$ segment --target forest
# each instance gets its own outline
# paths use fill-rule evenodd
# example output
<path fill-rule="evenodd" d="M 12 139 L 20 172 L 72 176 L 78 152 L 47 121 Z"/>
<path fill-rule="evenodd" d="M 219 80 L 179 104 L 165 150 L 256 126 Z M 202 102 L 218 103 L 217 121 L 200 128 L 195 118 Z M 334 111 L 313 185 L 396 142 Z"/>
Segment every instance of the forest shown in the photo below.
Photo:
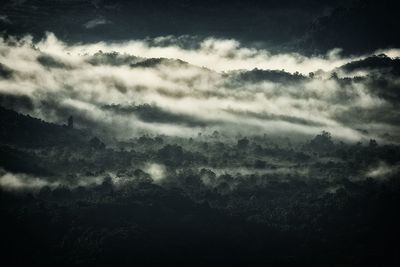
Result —
<path fill-rule="evenodd" d="M 100 266 L 140 264 L 151 266 L 174 264 L 200 266 L 217 264 L 222 266 L 245 265 L 310 265 L 395 266 L 399 261 L 398 251 L 399 223 L 399 173 L 400 147 L 396 145 L 380 145 L 374 140 L 364 143 L 343 143 L 324 131 L 307 141 L 296 143 L 285 137 L 272 139 L 267 135 L 242 136 L 227 138 L 216 131 L 209 135 L 200 133 L 194 138 L 183 138 L 161 135 L 145 135 L 122 142 L 108 144 L 88 131 L 50 123 L 6 109 L 1 108 L 1 208 L 1 249 L 8 252 L 2 256 L 8 262 L 14 262 L 16 266 L 93 265 Z"/>

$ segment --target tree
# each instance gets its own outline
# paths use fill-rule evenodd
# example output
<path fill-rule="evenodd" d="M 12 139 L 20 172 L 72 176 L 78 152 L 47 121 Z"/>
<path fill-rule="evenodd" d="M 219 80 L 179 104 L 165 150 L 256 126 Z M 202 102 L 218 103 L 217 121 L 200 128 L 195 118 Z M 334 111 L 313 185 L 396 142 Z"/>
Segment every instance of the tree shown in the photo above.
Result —
<path fill-rule="evenodd" d="M 180 164 L 184 159 L 184 154 L 183 150 L 181 146 L 175 144 L 173 145 L 168 144 L 159 150 L 157 154 L 158 154 L 158 158 L 163 161 L 166 165 L 170 165 L 175 166 Z"/>
<path fill-rule="evenodd" d="M 97 150 L 101 150 L 105 149 L 105 145 L 99 138 L 95 137 L 94 136 L 91 140 L 90 138 L 89 144 L 91 148 L 92 146 L 92 148 Z"/>
<path fill-rule="evenodd" d="M 256 160 L 254 164 L 254 168 L 259 169 L 264 169 L 266 166 L 266 162 L 262 160 Z"/>
<path fill-rule="evenodd" d="M 328 151 L 330 149 L 334 146 L 331 135 L 330 133 L 326 131 L 322 131 L 321 134 L 318 135 L 313 138 L 310 142 L 308 146 L 313 150 L 315 151 L 322 152 Z"/>
<path fill-rule="evenodd" d="M 370 139 L 369 144 L 369 148 L 373 149 L 377 147 L 378 145 L 377 141 L 374 139 Z"/>
<path fill-rule="evenodd" d="M 240 149 L 245 149 L 247 148 L 249 144 L 249 140 L 245 137 L 246 138 L 243 138 L 239 140 L 238 139 L 237 146 Z"/>
<path fill-rule="evenodd" d="M 69 116 L 68 121 L 68 128 L 73 129 L 74 125 L 73 116 Z"/>

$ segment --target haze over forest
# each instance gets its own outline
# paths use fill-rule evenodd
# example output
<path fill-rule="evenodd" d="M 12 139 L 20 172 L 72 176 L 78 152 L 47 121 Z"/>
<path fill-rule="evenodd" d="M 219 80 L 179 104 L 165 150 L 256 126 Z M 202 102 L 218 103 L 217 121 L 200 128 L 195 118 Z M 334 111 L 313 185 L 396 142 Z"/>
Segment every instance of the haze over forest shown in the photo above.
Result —
<path fill-rule="evenodd" d="M 196 266 L 293 266 L 397 266 L 399 245 L 400 106 L 400 42 L 397 32 L 397 2 L 392 0 L 325 1 L 303 0 L 198 1 L 52 0 L 9 0 L 0 5 L 0 179 L 1 247 L 6 265 L 15 266 L 79 265 L 86 266 L 166 266 L 173 265 Z"/>

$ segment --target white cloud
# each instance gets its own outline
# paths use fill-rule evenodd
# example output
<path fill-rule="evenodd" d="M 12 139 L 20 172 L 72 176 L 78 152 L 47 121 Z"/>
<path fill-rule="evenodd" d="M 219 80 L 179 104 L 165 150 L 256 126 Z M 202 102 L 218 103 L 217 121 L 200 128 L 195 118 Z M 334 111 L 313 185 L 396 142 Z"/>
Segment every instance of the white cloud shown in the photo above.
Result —
<path fill-rule="evenodd" d="M 328 71 L 340 66 L 354 59 L 355 58 L 342 58 L 336 49 L 323 56 L 308 57 L 297 53 L 277 54 L 273 54 L 266 50 L 260 49 L 242 47 L 238 41 L 234 40 L 225 40 L 210 38 L 203 40 L 199 45 L 199 49 L 185 49 L 175 45 L 163 46 L 151 45 L 149 41 L 137 40 L 118 43 L 111 43 L 101 42 L 90 44 L 80 44 L 69 46 L 57 40 L 53 34 L 48 34 L 47 38 L 36 45 L 44 52 L 53 53 L 68 52 L 72 54 L 94 54 L 100 50 L 104 52 L 110 52 L 115 51 L 148 58 L 177 58 L 195 65 L 205 67 L 217 71 L 227 71 L 239 69 L 275 69 L 279 70 L 283 69 L 290 72 L 298 71 L 305 74 L 314 71 L 320 70 Z M 94 27 L 98 25 L 108 23 L 105 19 L 95 19 L 88 22 L 86 27 Z"/>
<path fill-rule="evenodd" d="M 14 174 L 2 171 L 1 170 L 0 179 L 0 187 L 1 187 L 8 190 L 12 190 L 35 189 L 39 189 L 45 186 L 56 186 L 59 184 L 57 183 L 51 183 L 43 179 L 23 174 Z"/>
<path fill-rule="evenodd" d="M 111 22 L 103 18 L 97 18 L 93 19 L 85 23 L 84 26 L 87 29 L 92 29 L 101 25 L 111 24 Z"/>
<path fill-rule="evenodd" d="M 164 179 L 165 178 L 166 170 L 164 166 L 160 164 L 154 163 L 148 163 L 145 168 L 144 171 L 149 174 L 155 183 L 157 183 Z"/>
<path fill-rule="evenodd" d="M 328 71 L 354 59 L 341 57 L 337 49 L 324 56 L 310 57 L 297 54 L 272 54 L 265 50 L 243 47 L 238 41 L 228 40 L 206 39 L 200 42 L 197 49 L 186 49 L 173 44 L 166 46 L 151 45 L 149 41 L 139 40 L 120 43 L 104 43 L 67 45 L 50 33 L 44 40 L 34 43 L 31 38 L 27 37 L 13 45 L 0 38 L 0 62 L 14 71 L 12 78 L 0 80 L 0 93 L 30 96 L 36 108 L 30 114 L 50 121 L 63 122 L 71 112 L 76 118 L 77 126 L 81 120 L 84 127 L 90 127 L 120 138 L 129 138 L 143 131 L 174 135 L 192 135 L 207 129 L 202 124 L 196 126 L 171 122 L 146 121 L 136 114 L 124 114 L 109 110 L 103 110 L 103 106 L 114 104 L 124 106 L 150 103 L 173 115 L 204 122 L 211 131 L 215 129 L 232 135 L 258 133 L 262 132 L 274 134 L 287 133 L 297 133 L 305 135 L 313 135 L 323 130 L 328 130 L 336 137 L 351 140 L 374 137 L 388 130 L 396 132 L 399 126 L 382 122 L 378 128 L 376 122 L 365 121 L 355 117 L 355 123 L 349 124 L 342 123 L 338 118 L 356 108 L 370 110 L 390 108 L 386 101 L 371 94 L 370 90 L 363 83 L 344 85 L 321 75 L 314 79 L 282 84 L 276 82 L 251 80 L 238 82 L 229 80 L 224 72 L 234 69 L 282 69 L 306 73 L 320 69 Z M 190 65 L 172 61 L 165 61 L 149 67 L 130 67 L 129 63 L 121 64 L 91 64 L 92 56 L 100 50 L 104 52 L 116 51 L 120 53 L 119 57 L 133 55 L 142 57 L 134 59 L 132 63 L 137 63 L 148 57 L 161 57 L 182 59 L 194 65 Z M 38 58 L 44 56 L 52 65 L 38 62 Z M 360 123 L 363 129 L 370 130 L 370 134 L 359 132 Z M 208 69 L 198 67 L 207 65 Z M 174 38 L 168 37 L 171 43 Z"/>
<path fill-rule="evenodd" d="M 394 174 L 400 171 L 400 167 L 399 165 L 395 166 L 391 166 L 383 162 L 379 162 L 379 164 L 375 167 L 369 169 L 366 174 L 366 177 L 377 179 L 385 179 Z"/>

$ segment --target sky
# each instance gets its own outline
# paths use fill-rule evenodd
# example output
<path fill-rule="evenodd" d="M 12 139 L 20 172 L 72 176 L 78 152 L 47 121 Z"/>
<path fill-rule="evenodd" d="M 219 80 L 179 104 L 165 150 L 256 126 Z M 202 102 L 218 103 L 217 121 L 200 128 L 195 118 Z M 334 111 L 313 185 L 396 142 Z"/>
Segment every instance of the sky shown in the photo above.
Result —
<path fill-rule="evenodd" d="M 133 1 L 121 0 L 4 0 L 0 10 L 0 31 L 10 35 L 22 35 L 29 33 L 40 40 L 47 31 L 55 33 L 61 39 L 68 42 L 85 42 L 112 41 L 151 38 L 170 35 L 177 36 L 189 35 L 193 38 L 203 38 L 212 37 L 226 39 L 233 39 L 256 46 L 267 47 L 274 52 L 291 51 L 306 53 L 325 53 L 330 50 L 339 47 L 349 54 L 356 54 L 370 52 L 379 49 L 398 47 L 400 40 L 396 33 L 398 1 L 392 0 L 354 0 L 350 1 L 338 0 L 246 0 L 221 0 L 217 1 L 209 0 L 198 1 L 192 0 L 137 0 Z"/>

